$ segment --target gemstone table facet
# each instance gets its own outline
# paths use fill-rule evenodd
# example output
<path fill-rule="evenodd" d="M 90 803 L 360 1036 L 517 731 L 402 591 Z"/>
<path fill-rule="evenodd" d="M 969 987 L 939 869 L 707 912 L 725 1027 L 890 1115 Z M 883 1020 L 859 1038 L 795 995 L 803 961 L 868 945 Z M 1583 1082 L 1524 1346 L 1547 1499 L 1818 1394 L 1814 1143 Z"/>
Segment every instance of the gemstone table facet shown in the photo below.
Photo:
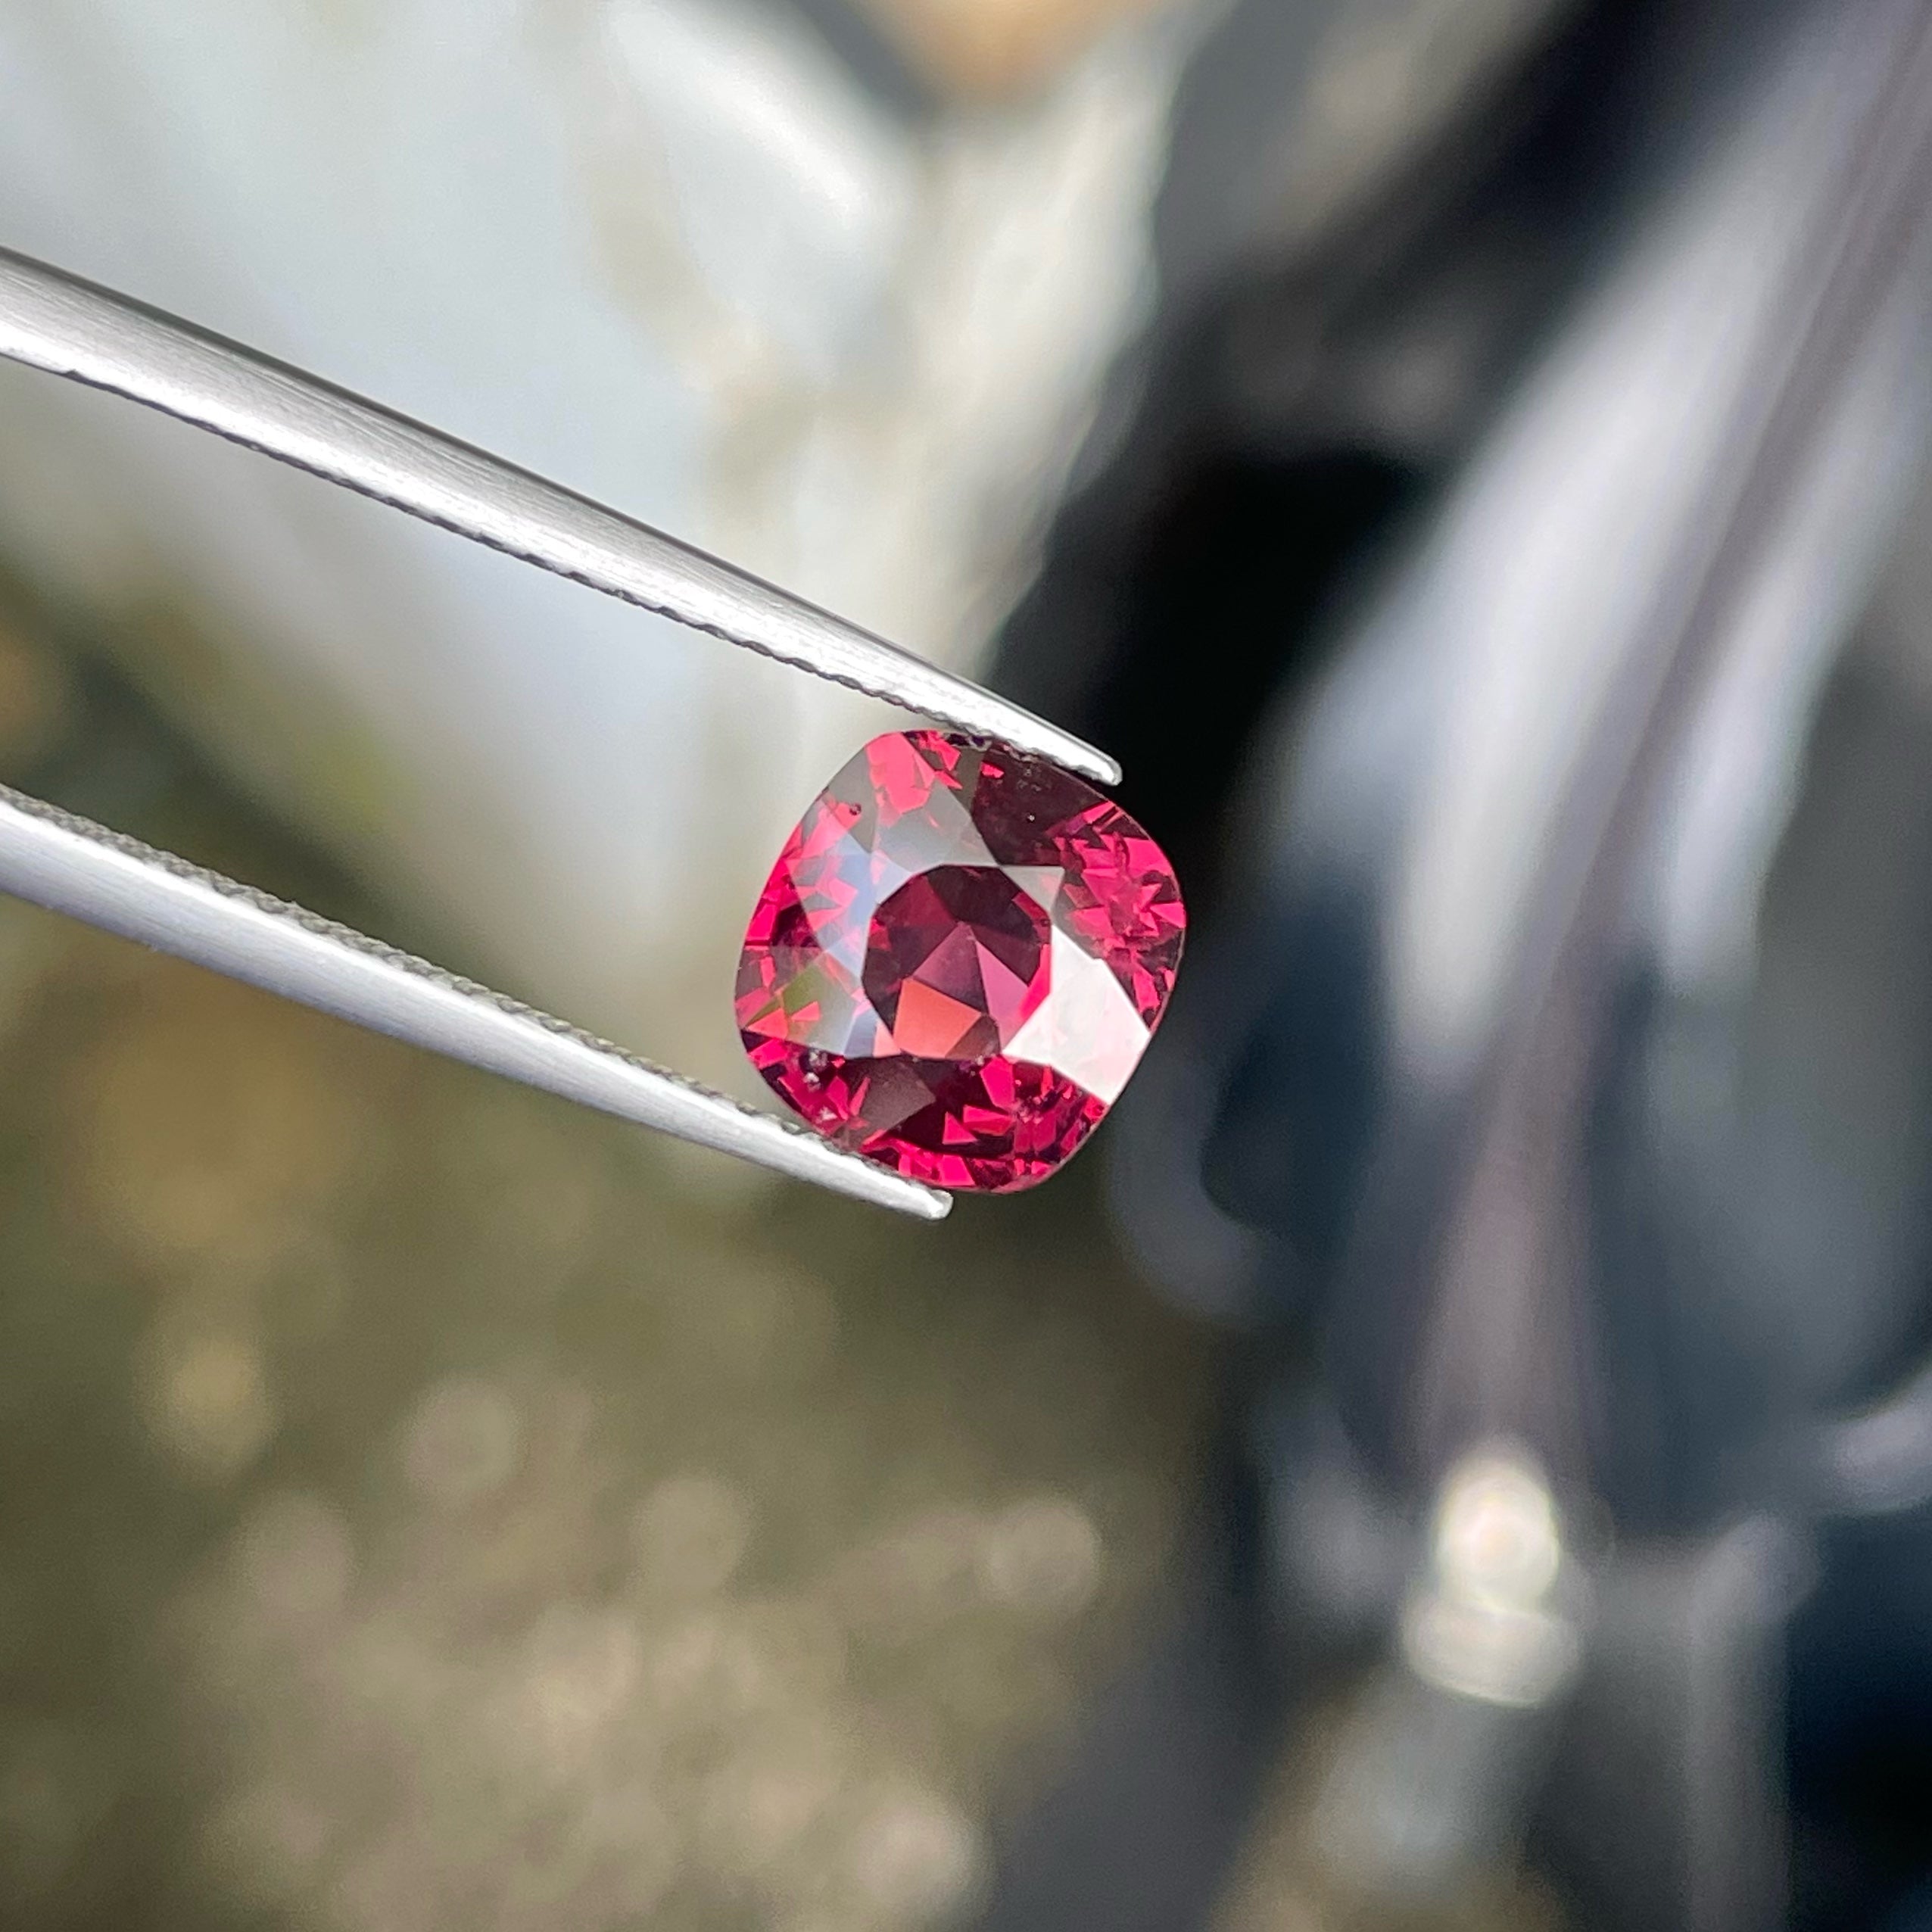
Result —
<path fill-rule="evenodd" d="M 1142 828 L 1092 787 L 1058 767 L 933 730 L 877 737 L 846 765 L 811 806 L 787 843 L 753 912 L 739 971 L 736 1017 L 751 1061 L 784 1100 L 826 1137 L 908 1176 L 949 1189 L 1008 1192 L 1042 1180 L 1080 1146 L 1123 1088 L 1164 1010 L 1182 952 L 1186 915 L 1171 865 Z"/>

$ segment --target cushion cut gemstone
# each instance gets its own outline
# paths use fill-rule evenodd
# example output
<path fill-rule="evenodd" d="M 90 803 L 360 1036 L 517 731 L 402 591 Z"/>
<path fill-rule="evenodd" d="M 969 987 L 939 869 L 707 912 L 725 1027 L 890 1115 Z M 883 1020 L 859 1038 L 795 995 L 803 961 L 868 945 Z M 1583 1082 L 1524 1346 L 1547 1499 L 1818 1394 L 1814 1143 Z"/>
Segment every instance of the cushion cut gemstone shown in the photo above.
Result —
<path fill-rule="evenodd" d="M 1166 1008 L 1182 951 L 1186 917 L 1172 867 L 1139 824 L 1089 785 L 1055 766 L 933 730 L 875 738 L 835 777 L 791 834 L 754 911 L 740 966 L 736 1015 L 750 1060 L 777 1093 L 826 1137 L 908 1176 L 949 1189 L 1010 1192 L 1040 1181 L 1079 1148 L 1123 1089 Z"/>

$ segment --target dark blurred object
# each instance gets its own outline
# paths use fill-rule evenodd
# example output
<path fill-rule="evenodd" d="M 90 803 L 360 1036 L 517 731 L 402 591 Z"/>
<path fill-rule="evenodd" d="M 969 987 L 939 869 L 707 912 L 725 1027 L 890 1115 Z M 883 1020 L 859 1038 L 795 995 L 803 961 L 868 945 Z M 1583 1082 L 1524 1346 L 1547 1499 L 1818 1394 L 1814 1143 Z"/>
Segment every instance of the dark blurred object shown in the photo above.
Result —
<path fill-rule="evenodd" d="M 1712 3 L 1553 16 L 1463 95 L 1463 111 L 1319 245 L 1285 245 L 1258 213 L 1204 253 L 1167 231 L 1167 301 L 1125 412 L 1007 640 L 1012 687 L 1121 755 L 1141 813 L 1203 868 L 1208 905 L 1192 975 L 1118 1132 L 1116 1201 L 1146 1260 L 1187 1303 L 1240 1324 L 1251 1338 L 1230 1398 L 1237 1451 L 1199 1598 L 1239 1630 L 1253 1574 L 1275 1610 L 1286 1758 L 1304 1765 L 1283 1867 L 1242 1888 L 1254 1924 L 1490 1923 L 1542 1909 L 1492 1889 L 1525 1853 L 1563 1917 L 1589 1927 L 1877 1924 L 1916 1865 L 1902 1809 L 1921 1783 L 1928 1666 L 1900 1641 L 1927 1557 L 1916 1514 L 1848 1525 L 1925 1498 L 1932 1398 L 1908 1381 L 1928 1332 L 1925 897 L 1914 827 L 1926 809 L 1917 681 L 1870 647 L 1903 598 L 1921 660 L 1932 611 L 1879 575 L 1901 529 L 1918 533 L 1930 327 L 1923 223 L 1932 192 L 1932 16 L 1921 5 Z M 1193 1855 L 1122 1798 L 1111 1859 L 1089 1820 L 1084 1891 L 1043 1837 L 1017 1845 L 992 1925 L 1198 1924 L 1158 1907 L 1151 1874 Z M 1239 9 L 1196 70 L 1201 95 L 1295 104 L 1279 10 Z M 1251 212 L 1265 111 L 1237 138 L 1177 142 L 1171 208 L 1214 200 L 1186 175 L 1195 152 Z M 1218 1762 L 1226 1811 L 1261 1792 L 1245 1731 L 1230 1730 Z M 1068 1789 L 1132 1792 L 1133 1772 L 1097 1749 Z M 1894 1563 L 1896 1608 L 1860 1581 Z M 1276 1696 L 1256 1670 L 1245 1709 Z"/>

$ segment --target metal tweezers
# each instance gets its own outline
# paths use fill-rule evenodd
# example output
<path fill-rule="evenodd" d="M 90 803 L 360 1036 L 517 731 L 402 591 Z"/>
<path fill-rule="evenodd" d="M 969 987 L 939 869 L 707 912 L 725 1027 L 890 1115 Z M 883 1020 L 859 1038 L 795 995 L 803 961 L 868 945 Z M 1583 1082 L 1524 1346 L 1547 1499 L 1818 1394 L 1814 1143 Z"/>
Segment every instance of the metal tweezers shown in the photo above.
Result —
<path fill-rule="evenodd" d="M 0 248 L 0 356 L 130 399 L 497 550 L 779 662 L 1111 784 L 1119 768 L 1100 752 L 1011 703 L 776 587 L 558 485 L 235 343 L 17 254 Z M 850 1196 L 933 1220 L 946 1214 L 951 1199 L 557 1020 L 380 942 L 5 787 L 0 787 L 0 890 L 365 1027 L 606 1112 Z"/>

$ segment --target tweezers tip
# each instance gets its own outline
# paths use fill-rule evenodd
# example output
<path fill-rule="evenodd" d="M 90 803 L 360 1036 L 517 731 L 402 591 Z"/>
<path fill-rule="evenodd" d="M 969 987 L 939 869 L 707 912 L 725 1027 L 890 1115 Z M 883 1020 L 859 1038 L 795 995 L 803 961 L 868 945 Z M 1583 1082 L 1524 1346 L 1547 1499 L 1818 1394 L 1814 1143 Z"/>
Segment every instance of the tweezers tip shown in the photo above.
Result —
<path fill-rule="evenodd" d="M 1049 725 L 1036 722 L 1036 729 L 1030 743 L 1040 752 L 1068 770 L 1110 789 L 1118 787 L 1123 778 L 1122 768 L 1117 761 L 1085 741 Z"/>
<path fill-rule="evenodd" d="M 873 1193 L 868 1197 L 878 1204 L 888 1206 L 915 1218 L 933 1223 L 945 1220 L 952 1211 L 953 1196 L 949 1193 L 899 1176 L 890 1176 L 895 1184 L 889 1194 Z M 890 1170 L 874 1169 L 875 1173 L 890 1173 Z"/>

